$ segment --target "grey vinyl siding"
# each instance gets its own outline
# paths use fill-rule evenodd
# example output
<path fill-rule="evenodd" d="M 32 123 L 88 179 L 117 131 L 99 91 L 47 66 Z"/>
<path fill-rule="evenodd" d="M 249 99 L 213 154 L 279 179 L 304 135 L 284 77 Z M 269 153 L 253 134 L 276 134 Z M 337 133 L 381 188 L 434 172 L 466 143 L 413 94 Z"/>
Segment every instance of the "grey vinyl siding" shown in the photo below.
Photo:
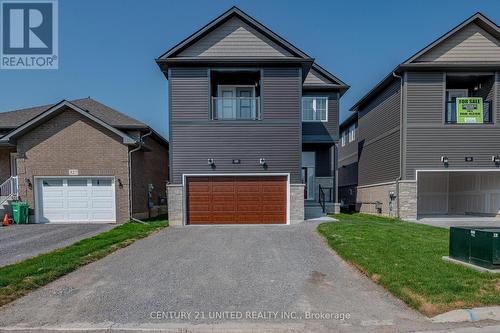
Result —
<path fill-rule="evenodd" d="M 474 23 L 471 23 L 450 37 L 415 60 L 415 62 L 486 62 L 484 61 L 496 62 L 500 61 L 500 41 Z"/>
<path fill-rule="evenodd" d="M 308 73 L 304 82 L 304 85 L 328 85 L 332 84 L 329 80 L 325 78 L 319 73 L 315 70 L 311 69 Z"/>
<path fill-rule="evenodd" d="M 359 112 L 358 124 L 359 174 L 358 180 L 360 186 L 393 181 L 399 177 L 400 171 L 400 86 L 399 80 L 395 80 L 381 92 Z"/>
<path fill-rule="evenodd" d="M 177 57 L 290 57 L 294 55 L 284 49 L 249 25 L 238 18 L 233 17 L 210 33 L 180 53 Z"/>
<path fill-rule="evenodd" d="M 324 136 L 330 136 L 332 141 L 335 141 L 338 137 L 339 120 L 338 99 L 338 92 L 326 92 L 303 91 L 302 95 L 307 96 L 328 97 L 328 122 L 302 122 L 302 135 L 305 136 L 317 135 Z M 302 107 L 302 103 L 300 103 L 300 107 Z"/>
<path fill-rule="evenodd" d="M 170 148 L 172 153 L 172 183 L 182 183 L 182 174 L 239 173 L 290 173 L 292 183 L 300 183 L 301 161 L 301 120 L 300 115 L 301 76 L 299 68 L 263 68 L 262 87 L 263 120 L 257 121 L 208 121 L 209 109 L 208 103 L 209 87 L 206 70 L 196 68 L 171 68 L 171 115 L 172 119 Z M 207 162 L 208 157 L 215 159 L 216 168 L 212 169 Z M 259 158 L 266 158 L 267 170 L 259 164 Z M 233 159 L 240 159 L 241 164 L 232 164 Z"/>
<path fill-rule="evenodd" d="M 438 72 L 408 72 L 406 79 L 406 115 L 408 124 L 439 124 L 443 123 L 444 119 L 445 78 L 444 73 Z"/>
<path fill-rule="evenodd" d="M 495 92 L 495 76 L 493 76 L 485 82 L 478 90 L 474 95 L 477 96 L 481 97 L 486 101 L 493 101 L 495 96 L 494 94 Z"/>
<path fill-rule="evenodd" d="M 416 170 L 423 169 L 444 169 L 440 156 L 447 156 L 449 160 L 448 169 L 496 168 L 491 161 L 491 156 L 499 154 L 500 150 L 500 127 L 498 123 L 500 119 L 499 97 L 499 74 L 496 72 L 496 81 L 492 89 L 492 93 L 487 94 L 494 99 L 493 104 L 496 114 L 494 118 L 495 124 L 473 125 L 443 124 L 444 104 L 444 92 L 445 86 L 443 73 L 407 73 L 407 114 L 405 175 L 407 179 L 415 179 Z M 473 157 L 474 162 L 465 162 L 466 155 Z"/>
<path fill-rule="evenodd" d="M 339 165 L 338 174 L 339 179 L 338 184 L 339 187 L 349 186 L 358 184 L 358 164 L 357 159 L 351 163 L 345 163 L 344 165 L 340 166 Z"/>
<path fill-rule="evenodd" d="M 346 163 L 351 163 L 352 160 L 355 159 L 357 160 L 358 146 L 358 136 L 359 134 L 358 127 L 356 127 L 355 132 L 355 140 L 351 142 L 349 142 L 348 137 L 347 135 L 345 146 L 342 147 L 341 140 L 340 138 L 339 143 L 339 166 L 340 166 L 344 165 L 344 161 Z M 348 128 L 346 128 L 345 131 L 348 131 Z"/>
<path fill-rule="evenodd" d="M 209 120 L 209 89 L 208 68 L 172 68 L 169 81 L 171 92 L 170 98 L 172 117 L 171 121 L 174 122 L 184 120 Z"/>
<path fill-rule="evenodd" d="M 400 152 L 399 145 L 400 139 L 399 130 L 376 141 L 365 147 L 360 142 L 360 149 L 358 167 L 358 186 L 382 183 L 394 181 L 399 177 L 400 159 Z"/>

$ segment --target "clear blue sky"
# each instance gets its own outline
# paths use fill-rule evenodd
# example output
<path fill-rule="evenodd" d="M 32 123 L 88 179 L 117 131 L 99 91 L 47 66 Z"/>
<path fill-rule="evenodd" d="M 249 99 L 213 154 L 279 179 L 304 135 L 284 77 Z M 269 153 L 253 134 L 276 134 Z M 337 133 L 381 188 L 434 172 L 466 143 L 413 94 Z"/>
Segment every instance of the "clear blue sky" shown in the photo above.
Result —
<path fill-rule="evenodd" d="M 64 99 L 72 99 L 90 96 L 106 104 L 149 124 L 167 137 L 167 82 L 154 61 L 156 57 L 232 6 L 237 6 L 281 36 L 316 59 L 318 63 L 349 84 L 351 88 L 341 101 L 341 119 L 347 117 L 349 107 L 398 64 L 474 13 L 480 11 L 500 25 L 500 0 L 477 0 L 361 1 L 276 1 L 272 0 L 226 1 L 96 0 L 59 0 L 59 70 L 0 70 L 0 111 L 51 103 Z"/>

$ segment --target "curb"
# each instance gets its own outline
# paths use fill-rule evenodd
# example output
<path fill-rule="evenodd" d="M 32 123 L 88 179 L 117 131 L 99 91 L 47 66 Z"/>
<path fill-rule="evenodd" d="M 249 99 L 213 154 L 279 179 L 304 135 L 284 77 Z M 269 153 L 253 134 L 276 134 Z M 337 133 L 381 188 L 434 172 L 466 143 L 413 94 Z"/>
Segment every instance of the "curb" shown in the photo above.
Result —
<path fill-rule="evenodd" d="M 436 316 L 430 319 L 431 321 L 436 323 L 467 322 L 474 322 L 482 320 L 491 320 L 500 321 L 500 306 L 496 306 L 494 307 L 485 307 L 466 309 L 462 309 L 450 311 Z"/>
<path fill-rule="evenodd" d="M 483 267 L 473 264 L 455 259 L 451 258 L 448 256 L 443 256 L 441 260 L 446 261 L 452 263 L 461 265 L 475 270 L 480 272 L 484 272 L 496 274 L 500 273 L 500 269 L 491 269 Z"/>

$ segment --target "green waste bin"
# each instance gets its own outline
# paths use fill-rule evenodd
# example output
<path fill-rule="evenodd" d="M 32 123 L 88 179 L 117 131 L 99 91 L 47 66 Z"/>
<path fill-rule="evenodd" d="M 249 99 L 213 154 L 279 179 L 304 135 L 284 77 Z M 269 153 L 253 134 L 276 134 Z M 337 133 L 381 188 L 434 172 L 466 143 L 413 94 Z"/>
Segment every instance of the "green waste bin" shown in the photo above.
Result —
<path fill-rule="evenodd" d="M 12 202 L 11 205 L 12 206 L 13 218 L 16 224 L 26 224 L 28 220 L 29 204 L 24 202 Z"/>

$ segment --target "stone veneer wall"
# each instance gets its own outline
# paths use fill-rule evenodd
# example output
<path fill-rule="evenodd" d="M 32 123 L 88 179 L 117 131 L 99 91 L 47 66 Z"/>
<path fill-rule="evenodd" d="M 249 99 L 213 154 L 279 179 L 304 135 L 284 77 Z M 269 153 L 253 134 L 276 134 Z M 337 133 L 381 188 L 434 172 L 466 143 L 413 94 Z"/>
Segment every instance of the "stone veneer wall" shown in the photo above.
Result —
<path fill-rule="evenodd" d="M 417 185 L 416 181 L 402 181 L 399 183 L 400 209 L 400 218 L 407 220 L 417 220 Z"/>
<path fill-rule="evenodd" d="M 304 184 L 290 184 L 290 224 L 295 224 L 300 223 L 304 221 Z"/>
<path fill-rule="evenodd" d="M 363 213 L 378 214 L 375 202 L 382 202 L 382 208 L 381 215 L 388 216 L 396 216 L 396 202 L 394 200 L 392 212 L 390 208 L 389 192 L 393 191 L 394 193 L 396 190 L 395 183 L 386 183 L 378 185 L 371 185 L 358 187 L 357 190 L 356 210 Z"/>
<path fill-rule="evenodd" d="M 389 196 L 389 192 L 396 192 L 396 182 L 376 185 L 363 186 L 357 188 L 357 209 L 359 212 L 371 214 L 378 214 L 375 203 L 378 201 L 382 203 L 382 210 L 380 215 L 392 217 L 397 217 L 398 202 L 397 197 L 392 203 L 392 210 Z M 415 181 L 399 181 L 399 218 L 407 220 L 415 220 L 417 217 L 417 187 Z"/>
<path fill-rule="evenodd" d="M 183 225 L 183 186 L 180 184 L 171 184 L 167 186 L 168 210 L 168 215 L 169 225 Z"/>

